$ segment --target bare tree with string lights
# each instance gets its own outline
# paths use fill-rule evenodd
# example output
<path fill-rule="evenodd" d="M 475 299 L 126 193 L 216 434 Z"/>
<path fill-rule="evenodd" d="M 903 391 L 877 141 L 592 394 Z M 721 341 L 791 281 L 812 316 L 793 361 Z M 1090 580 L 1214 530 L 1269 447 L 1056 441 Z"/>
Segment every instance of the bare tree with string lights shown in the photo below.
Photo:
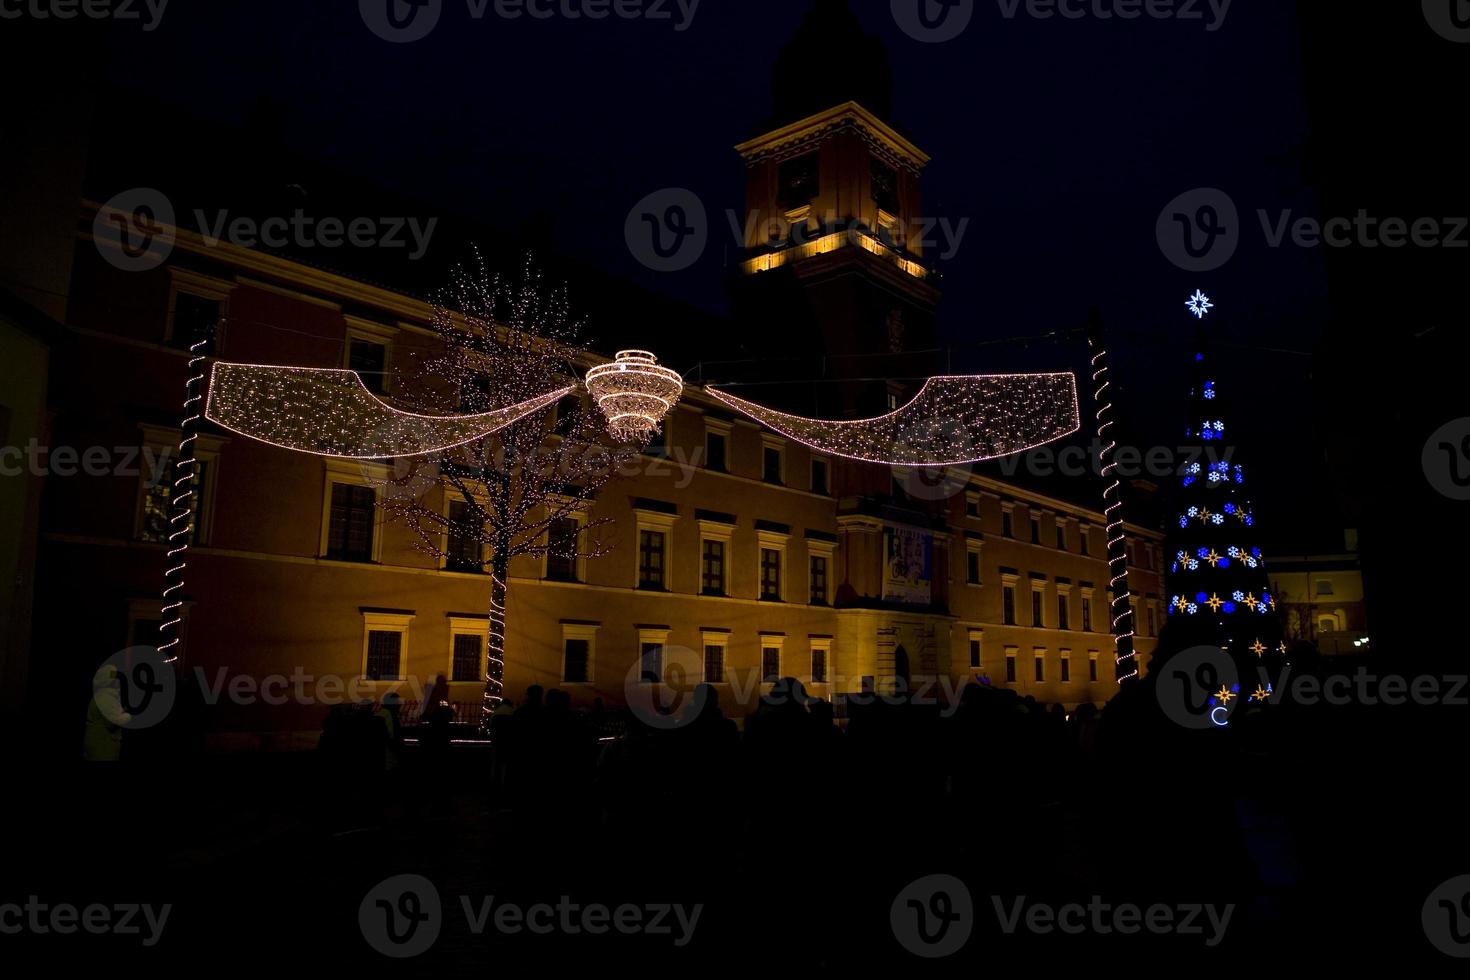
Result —
<path fill-rule="evenodd" d="M 520 557 L 550 557 L 573 563 L 606 553 L 598 531 L 610 522 L 590 513 L 599 489 L 612 479 L 631 450 L 607 444 L 605 421 L 587 401 L 576 396 L 578 371 L 588 360 L 581 343 L 582 325 L 572 314 L 565 287 L 547 289 L 529 256 L 518 280 L 489 275 L 478 252 L 469 266 L 454 269 L 450 285 L 434 300 L 434 323 L 439 345 L 414 367 L 417 410 L 429 414 L 488 412 L 566 388 L 566 395 L 552 408 L 527 416 L 488 437 L 402 463 L 381 496 L 386 515 L 414 531 L 419 549 L 458 569 L 488 573 L 489 590 L 483 728 L 502 699 L 507 648 L 507 591 L 511 562 Z"/>

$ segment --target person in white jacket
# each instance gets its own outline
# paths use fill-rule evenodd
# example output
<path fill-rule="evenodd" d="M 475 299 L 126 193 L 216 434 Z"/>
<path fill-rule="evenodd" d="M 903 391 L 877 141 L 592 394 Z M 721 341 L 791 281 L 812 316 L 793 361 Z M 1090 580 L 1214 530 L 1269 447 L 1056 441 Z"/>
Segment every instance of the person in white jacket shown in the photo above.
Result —
<path fill-rule="evenodd" d="M 116 666 L 109 663 L 100 667 L 93 679 L 93 696 L 88 706 L 84 739 L 84 759 L 89 762 L 114 763 L 120 761 L 122 729 L 133 717 L 122 706 L 119 675 Z"/>

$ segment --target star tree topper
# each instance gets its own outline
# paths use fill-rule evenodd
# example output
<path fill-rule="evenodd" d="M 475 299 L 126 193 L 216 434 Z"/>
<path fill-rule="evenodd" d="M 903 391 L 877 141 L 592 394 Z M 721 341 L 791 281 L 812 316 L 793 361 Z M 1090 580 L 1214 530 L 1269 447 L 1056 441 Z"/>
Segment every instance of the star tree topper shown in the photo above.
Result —
<path fill-rule="evenodd" d="M 1199 319 L 1203 319 L 1210 310 L 1214 308 L 1214 303 L 1202 291 L 1197 289 L 1193 295 L 1186 303 L 1189 311 Z"/>

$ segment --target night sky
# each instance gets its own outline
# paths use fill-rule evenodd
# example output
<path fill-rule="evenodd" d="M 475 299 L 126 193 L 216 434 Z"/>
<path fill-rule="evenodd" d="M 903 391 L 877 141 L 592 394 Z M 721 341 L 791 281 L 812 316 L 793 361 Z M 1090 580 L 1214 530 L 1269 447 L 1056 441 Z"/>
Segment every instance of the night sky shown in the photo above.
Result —
<path fill-rule="evenodd" d="M 1196 287 L 1219 303 L 1211 325 L 1225 379 L 1249 393 L 1236 404 L 1241 457 L 1259 474 L 1259 511 L 1279 529 L 1310 515 L 1331 526 L 1314 501 L 1310 357 L 1322 327 L 1326 291 L 1321 250 L 1268 246 L 1256 212 L 1314 214 L 1314 195 L 1302 172 L 1307 129 L 1292 3 L 1235 3 L 1217 31 L 1204 21 L 1005 18 L 999 2 L 978 2 L 971 25 L 956 41 L 924 45 L 899 30 L 885 1 L 853 4 L 866 29 L 887 43 L 895 80 L 895 125 L 935 158 L 925 176 L 925 212 L 967 230 L 942 271 L 941 335 L 959 370 L 986 371 L 1078 367 L 1078 347 L 989 343 L 1074 328 L 1095 304 L 1105 314 L 1140 443 L 1173 445 L 1182 426 L 1194 324 L 1182 304 Z M 291 151 L 425 202 L 508 230 L 537 226 L 558 253 L 717 314 L 726 310 L 723 269 L 737 245 L 724 212 L 742 207 L 742 164 L 732 146 L 760 132 L 771 110 L 771 66 L 807 10 L 805 0 L 702 0 L 687 31 L 669 22 L 471 19 L 463 0 L 447 0 L 438 28 L 425 40 L 393 46 L 371 34 L 353 2 L 319 4 L 266 0 L 232 6 L 175 1 L 155 32 L 122 31 L 110 77 L 121 84 L 116 112 L 125 113 L 129 85 L 146 98 L 225 124 L 242 122 L 263 97 L 286 108 L 284 139 Z M 665 187 L 687 187 L 699 194 L 715 223 L 701 262 L 682 273 L 652 273 L 628 254 L 623 223 L 635 201 Z M 1197 187 L 1223 188 L 1241 210 L 1243 244 L 1224 269 L 1194 275 L 1171 266 L 1155 240 L 1155 219 L 1174 196 Z M 840 52 L 821 52 L 834 71 L 863 71 Z M 118 141 L 149 136 L 122 126 Z"/>

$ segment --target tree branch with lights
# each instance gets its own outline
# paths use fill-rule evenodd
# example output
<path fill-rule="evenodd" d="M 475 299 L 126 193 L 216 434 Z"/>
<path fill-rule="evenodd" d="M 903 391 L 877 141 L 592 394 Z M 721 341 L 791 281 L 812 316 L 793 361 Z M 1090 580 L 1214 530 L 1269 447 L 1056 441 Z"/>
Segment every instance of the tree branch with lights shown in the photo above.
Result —
<path fill-rule="evenodd" d="M 597 531 L 611 521 L 591 514 L 598 493 L 635 450 L 607 444 L 605 420 L 583 399 L 570 395 L 489 435 L 451 448 L 401 461 L 380 497 L 387 516 L 412 530 L 420 550 L 458 567 L 488 573 L 489 589 L 483 728 L 503 698 L 507 640 L 507 594 L 511 564 L 516 558 L 552 556 L 575 561 L 599 557 L 608 551 Z M 575 386 L 580 370 L 590 359 L 581 343 L 582 323 L 573 316 L 565 287 L 549 290 L 529 257 L 518 279 L 489 275 L 478 253 L 469 267 L 455 268 L 449 285 L 434 301 L 434 325 L 440 344 L 411 370 L 419 376 L 408 389 L 415 392 L 424 412 L 485 413 L 535 400 L 550 391 Z M 567 522 L 576 522 L 576 532 L 566 536 Z"/>

